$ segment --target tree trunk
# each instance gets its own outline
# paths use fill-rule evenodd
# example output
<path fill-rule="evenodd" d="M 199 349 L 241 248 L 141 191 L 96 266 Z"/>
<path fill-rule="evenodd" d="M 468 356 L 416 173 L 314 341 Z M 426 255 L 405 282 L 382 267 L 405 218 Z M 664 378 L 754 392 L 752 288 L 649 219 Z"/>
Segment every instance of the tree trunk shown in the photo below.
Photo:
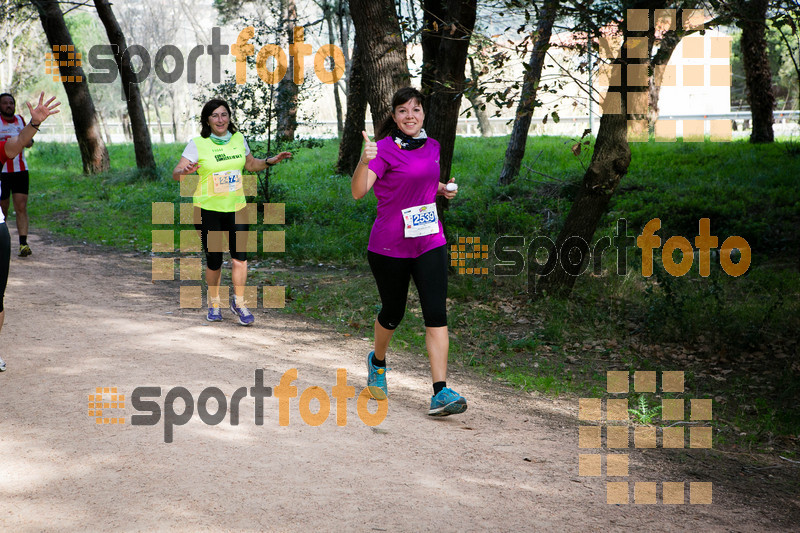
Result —
<path fill-rule="evenodd" d="M 344 4 L 343 0 L 337 0 L 336 15 L 339 34 L 339 39 L 345 60 L 346 65 L 351 65 L 351 59 L 349 47 L 349 20 L 348 22 L 349 14 Z M 349 71 L 347 74 L 346 83 L 349 83 Z M 348 27 L 346 32 L 345 27 L 346 21 Z M 346 91 L 349 91 L 349 87 L 346 86 Z"/>
<path fill-rule="evenodd" d="M 648 98 L 649 102 L 648 111 L 648 124 L 652 127 L 655 123 L 659 115 L 659 101 L 661 85 L 663 81 L 664 69 L 654 68 L 660 66 L 666 66 L 669 62 L 674 51 L 682 37 L 674 30 L 670 30 L 665 33 L 660 42 L 658 50 L 651 60 L 650 76 L 648 78 Z"/>
<path fill-rule="evenodd" d="M 560 4 L 560 0 L 546 0 L 540 14 L 533 48 L 529 62 L 525 71 L 523 86 L 510 140 L 506 151 L 504 163 L 499 179 L 499 185 L 510 185 L 518 175 L 525 152 L 526 144 L 533 113 L 537 103 L 537 93 L 555 18 Z"/>
<path fill-rule="evenodd" d="M 343 125 L 342 106 L 339 93 L 339 87 L 338 82 L 333 84 L 333 88 L 337 123 L 337 136 L 341 139 L 343 131 Z M 325 16 L 327 24 L 330 44 L 335 43 L 335 36 L 333 24 L 333 16 L 334 18 L 333 8 L 330 4 L 326 4 L 327 8 L 325 11 Z"/>
<path fill-rule="evenodd" d="M 367 101 L 366 84 L 362 71 L 361 50 L 356 42 L 353 51 L 348 83 L 347 106 L 344 128 L 340 143 L 337 165 L 337 174 L 351 175 L 357 166 L 361 152 L 362 140 L 361 131 L 365 129 L 365 117 Z"/>
<path fill-rule="evenodd" d="M 120 74 L 123 90 L 126 98 L 128 111 L 131 121 L 136 162 L 139 169 L 152 169 L 156 167 L 152 149 L 150 135 L 147 126 L 141 100 L 141 96 L 137 77 L 132 68 L 130 55 L 124 34 L 121 29 L 108 0 L 94 0 L 95 5 L 98 15 L 104 26 L 110 43 L 116 49 L 115 58 Z M 150 174 L 155 178 L 155 173 Z"/>
<path fill-rule="evenodd" d="M 154 108 L 157 120 L 158 127 L 159 131 L 160 142 L 165 144 L 165 140 L 163 124 L 160 113 L 159 107 L 159 99 L 157 96 L 155 99 L 155 104 Z"/>
<path fill-rule="evenodd" d="M 121 128 L 124 138 L 127 142 L 132 142 L 132 135 L 127 113 L 120 111 Z"/>
<path fill-rule="evenodd" d="M 769 0 L 750 0 L 740 2 L 738 23 L 742 29 L 741 44 L 742 62 L 745 73 L 748 96 L 753 122 L 752 132 L 750 138 L 750 143 L 765 143 L 774 141 L 773 124 L 774 120 L 773 116 L 774 98 L 769 60 L 767 54 L 767 44 L 765 36 L 766 28 L 766 13 L 769 4 Z"/>
<path fill-rule="evenodd" d="M 176 104 L 174 91 L 170 89 L 169 93 L 170 99 L 170 105 L 172 125 L 172 132 L 173 136 L 171 142 L 175 143 L 178 142 L 178 122 L 176 110 Z"/>
<path fill-rule="evenodd" d="M 543 269 L 542 288 L 551 295 L 567 296 L 574 285 L 577 275 L 566 270 L 563 265 L 571 258 L 561 253 L 561 249 L 567 239 L 577 237 L 590 244 L 599 222 L 606 210 L 611 196 L 626 173 L 631 159 L 631 154 L 627 140 L 627 120 L 624 114 L 617 115 L 603 114 L 595 145 L 591 163 L 584 176 L 583 182 L 571 207 L 564 225 L 556 240 L 554 250 L 550 250 L 548 260 Z M 538 268 L 529 256 L 528 290 L 531 298 L 540 293 L 536 278 Z M 588 258 L 585 253 L 576 271 L 581 271 Z"/>
<path fill-rule="evenodd" d="M 15 57 L 19 56 L 18 51 L 15 46 L 17 39 L 22 33 L 25 27 L 22 23 L 15 23 L 13 22 L 19 15 L 15 16 L 6 14 L 0 12 L 0 17 L 6 16 L 15 24 L 6 34 L 2 36 L 5 41 L 0 47 L 4 56 L 3 61 L 0 61 L 0 87 L 7 88 L 16 93 L 20 82 L 18 74 L 15 77 L 17 65 L 20 65 L 20 60 L 25 58 Z"/>
<path fill-rule="evenodd" d="M 100 124 L 102 130 L 105 137 L 105 141 L 107 145 L 112 144 L 112 138 L 108 129 L 107 122 L 102 112 L 98 112 L 98 120 Z"/>
<path fill-rule="evenodd" d="M 405 45 L 401 38 L 401 32 L 393 0 L 350 0 L 351 15 L 355 29 L 355 45 L 360 48 L 362 72 L 364 77 L 368 102 L 370 106 L 375 132 L 381 124 L 391 113 L 391 100 L 394 93 L 399 89 L 408 85 L 410 80 Z"/>
<path fill-rule="evenodd" d="M 528 290 L 531 297 L 538 295 L 540 288 L 549 294 L 565 297 L 571 292 L 578 274 L 582 272 L 590 254 L 585 251 L 591 249 L 591 240 L 614 192 L 627 172 L 631 159 L 631 154 L 627 139 L 628 129 L 628 120 L 643 120 L 646 116 L 627 114 L 627 94 L 647 89 L 632 88 L 628 90 L 627 65 L 648 62 L 651 55 L 653 29 L 644 32 L 625 30 L 620 55 L 611 63 L 620 65 L 621 73 L 620 87 L 609 87 L 609 94 L 616 92 L 620 93 L 621 114 L 603 113 L 590 164 L 584 176 L 582 184 L 568 214 L 565 222 L 543 267 L 529 257 Z M 647 58 L 627 58 L 627 37 L 649 37 Z M 646 0 L 634 3 L 630 8 L 663 9 L 666 4 L 665 0 Z M 580 261 L 573 264 L 575 243 L 585 243 L 585 248 L 580 254 Z M 542 274 L 541 287 L 538 287 L 537 274 Z M 622 27 L 627 29 L 627 10 Z M 535 255 L 536 250 L 530 250 L 528 255 Z"/>
<path fill-rule="evenodd" d="M 776 28 L 786 46 L 787 51 L 795 71 L 798 83 L 798 93 L 795 101 L 793 105 L 789 105 L 792 98 L 791 92 L 790 90 L 785 101 L 785 107 L 800 109 L 800 38 L 798 38 L 798 57 L 796 61 L 793 52 L 794 52 L 793 48 L 781 26 L 776 26 Z M 796 6 L 800 9 L 800 1 L 796 1 Z M 798 116 L 798 123 L 800 123 L 800 116 Z M 796 29 L 794 29 L 795 35 L 796 33 Z"/>
<path fill-rule="evenodd" d="M 151 98 L 143 95 L 142 98 L 142 102 L 144 109 L 145 116 L 146 122 L 146 126 L 148 130 L 148 135 L 150 132 L 152 124 L 150 122 L 152 114 L 151 115 L 150 108 Z M 130 117 L 128 117 L 128 129 L 131 130 L 131 126 Z"/>
<path fill-rule="evenodd" d="M 445 182 L 449 180 L 462 95 L 465 89 L 465 65 L 470 41 L 476 18 L 476 0 L 424 0 L 423 5 L 424 16 L 422 36 L 423 63 L 422 68 L 422 91 L 426 96 L 426 110 L 425 127 L 427 135 L 437 140 L 441 146 L 440 159 L 440 181 Z M 443 207 L 448 204 L 444 198 L 440 198 Z"/>
<path fill-rule="evenodd" d="M 278 83 L 276 104 L 278 128 L 278 140 L 287 141 L 294 141 L 297 126 L 298 88 L 294 81 L 294 58 L 290 56 L 288 60 L 288 70 L 283 79 Z M 283 31 L 290 41 L 294 43 L 294 29 L 297 23 L 297 12 L 295 0 L 282 0 L 282 19 Z"/>
<path fill-rule="evenodd" d="M 485 108 L 486 102 L 478 93 L 468 93 L 467 97 L 478 122 L 478 128 L 483 138 L 491 137 L 492 130 L 488 115 Z"/>
<path fill-rule="evenodd" d="M 477 90 L 469 90 L 464 93 L 469 100 L 478 122 L 478 126 L 482 137 L 490 137 L 492 132 L 491 126 L 486 108 L 486 103 L 484 99 Z M 468 57 L 472 83 L 474 89 L 477 89 L 479 77 L 481 74 L 476 66 L 472 57 Z"/>
<path fill-rule="evenodd" d="M 59 72 L 62 77 L 73 77 L 71 81 L 62 81 L 69 102 L 76 136 L 81 154 L 84 173 L 93 174 L 109 170 L 110 166 L 108 151 L 102 139 L 95 109 L 83 69 L 79 66 L 59 66 Z M 57 45 L 75 48 L 58 3 L 53 0 L 34 0 L 33 3 L 37 9 L 39 17 L 51 48 Z M 67 57 L 67 52 L 58 51 L 59 59 Z"/>

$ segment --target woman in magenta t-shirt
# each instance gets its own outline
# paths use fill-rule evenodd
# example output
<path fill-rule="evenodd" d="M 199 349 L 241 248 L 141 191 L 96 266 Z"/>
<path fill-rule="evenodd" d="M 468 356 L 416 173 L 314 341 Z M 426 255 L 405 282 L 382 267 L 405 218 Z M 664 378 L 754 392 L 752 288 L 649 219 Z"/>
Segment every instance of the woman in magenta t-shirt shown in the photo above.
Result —
<path fill-rule="evenodd" d="M 458 190 L 448 190 L 446 184 L 440 182 L 439 145 L 436 140 L 428 138 L 422 128 L 424 119 L 423 96 L 418 90 L 408 87 L 396 92 L 392 101 L 392 112 L 377 133 L 378 142 L 373 142 L 363 133 L 366 142 L 364 151 L 352 178 L 351 188 L 354 199 L 361 199 L 372 188 L 378 201 L 376 219 L 371 232 L 368 248 L 368 260 L 379 290 L 382 306 L 375 323 L 374 350 L 367 355 L 368 389 L 376 400 L 385 400 L 388 394 L 385 356 L 393 333 L 404 315 L 409 283 L 413 279 L 419 293 L 426 330 L 426 345 L 430 360 L 433 383 L 433 394 L 428 415 L 443 416 L 464 412 L 468 405 L 463 397 L 445 385 L 449 344 L 446 307 L 447 281 L 447 259 L 446 242 L 436 209 L 436 195 L 454 198 Z"/>
<path fill-rule="evenodd" d="M 31 141 L 34 135 L 39 129 L 39 125 L 49 116 L 59 112 L 58 108 L 59 102 L 53 103 L 55 97 L 51 98 L 45 103 L 43 91 L 40 95 L 37 107 L 33 108 L 29 102 L 27 106 L 31 114 L 31 120 L 17 135 L 4 141 L 0 142 L 0 165 L 17 156 Z M 2 329 L 5 314 L 3 304 L 4 293 L 7 283 L 10 261 L 10 236 L 3 216 L 0 211 L 0 329 Z M 6 371 L 6 364 L 0 356 L 0 372 Z"/>

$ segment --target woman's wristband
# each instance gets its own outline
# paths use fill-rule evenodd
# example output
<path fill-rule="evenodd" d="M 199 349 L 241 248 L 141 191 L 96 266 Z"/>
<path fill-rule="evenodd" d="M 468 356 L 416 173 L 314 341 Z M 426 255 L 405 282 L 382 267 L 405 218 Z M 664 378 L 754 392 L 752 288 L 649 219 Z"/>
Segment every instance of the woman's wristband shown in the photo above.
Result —
<path fill-rule="evenodd" d="M 32 122 L 31 122 L 28 124 L 36 130 L 39 131 L 39 127 L 41 124 L 42 123 L 36 124 L 35 124 Z"/>
<path fill-rule="evenodd" d="M 271 167 L 275 165 L 275 163 L 270 163 L 269 158 L 265 158 L 265 160 L 264 160 L 267 167 Z"/>

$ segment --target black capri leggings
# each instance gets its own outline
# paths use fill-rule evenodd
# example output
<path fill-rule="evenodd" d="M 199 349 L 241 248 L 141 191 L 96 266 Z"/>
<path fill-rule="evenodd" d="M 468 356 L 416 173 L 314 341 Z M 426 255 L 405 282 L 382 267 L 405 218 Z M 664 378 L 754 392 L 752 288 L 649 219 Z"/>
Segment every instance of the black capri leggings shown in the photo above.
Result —
<path fill-rule="evenodd" d="M 447 325 L 446 299 L 447 293 L 447 253 L 445 245 L 427 252 L 416 258 L 395 258 L 368 251 L 368 261 L 377 284 L 382 306 L 378 319 L 379 324 L 386 329 L 393 330 L 398 326 L 404 316 L 410 279 L 412 277 L 419 293 L 425 326 L 430 327 L 441 327 Z"/>
<path fill-rule="evenodd" d="M 206 254 L 207 266 L 210 270 L 218 270 L 222 267 L 223 257 L 223 252 L 208 252 L 208 231 L 224 231 L 228 232 L 228 240 L 231 256 L 234 259 L 241 261 L 247 261 L 247 254 L 245 250 L 236 250 L 237 246 L 236 232 L 244 232 L 249 231 L 249 224 L 235 224 L 236 212 L 220 212 L 201 209 L 201 224 L 195 224 L 195 228 L 200 231 L 203 250 Z"/>
<path fill-rule="evenodd" d="M 6 223 L 0 223 L 0 312 L 4 311 L 3 300 L 8 278 L 10 259 L 10 237 Z"/>

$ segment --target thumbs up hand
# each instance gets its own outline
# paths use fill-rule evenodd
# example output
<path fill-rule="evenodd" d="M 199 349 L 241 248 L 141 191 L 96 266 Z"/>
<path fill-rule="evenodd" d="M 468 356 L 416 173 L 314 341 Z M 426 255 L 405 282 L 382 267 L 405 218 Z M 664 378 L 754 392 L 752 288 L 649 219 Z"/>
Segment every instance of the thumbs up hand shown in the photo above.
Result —
<path fill-rule="evenodd" d="M 361 163 L 367 164 L 377 156 L 377 143 L 370 140 L 365 130 L 361 132 L 365 142 L 364 149 L 361 158 Z"/>

